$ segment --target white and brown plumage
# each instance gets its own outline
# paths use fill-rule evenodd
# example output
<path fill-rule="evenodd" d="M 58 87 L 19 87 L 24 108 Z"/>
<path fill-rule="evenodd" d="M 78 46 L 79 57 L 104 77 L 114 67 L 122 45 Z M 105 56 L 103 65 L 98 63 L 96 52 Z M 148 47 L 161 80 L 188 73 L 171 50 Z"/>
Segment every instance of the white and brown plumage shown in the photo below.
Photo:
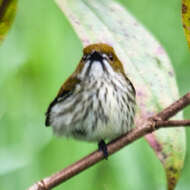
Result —
<path fill-rule="evenodd" d="M 122 65 L 115 53 L 112 47 L 106 44 L 93 44 L 83 49 L 83 56 L 79 64 L 73 74 L 68 78 L 59 91 L 57 96 L 49 106 L 46 115 L 46 126 L 52 126 L 55 134 L 88 141 L 95 141 L 100 142 L 98 147 L 105 149 L 104 142 L 105 139 L 111 139 L 127 132 L 132 128 L 135 111 L 135 90 L 131 82 L 126 76 Z"/>

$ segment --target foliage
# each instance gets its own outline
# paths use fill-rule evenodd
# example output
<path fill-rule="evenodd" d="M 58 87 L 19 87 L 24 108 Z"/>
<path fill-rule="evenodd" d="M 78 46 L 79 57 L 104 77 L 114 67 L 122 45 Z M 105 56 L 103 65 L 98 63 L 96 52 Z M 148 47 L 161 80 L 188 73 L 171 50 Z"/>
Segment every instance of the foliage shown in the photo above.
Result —
<path fill-rule="evenodd" d="M 190 0 L 182 0 L 182 17 L 183 25 L 185 33 L 188 43 L 189 47 L 190 47 Z"/>
<path fill-rule="evenodd" d="M 11 25 L 15 16 L 16 10 L 17 0 L 0 0 L 0 42 L 2 41 L 10 28 Z"/>

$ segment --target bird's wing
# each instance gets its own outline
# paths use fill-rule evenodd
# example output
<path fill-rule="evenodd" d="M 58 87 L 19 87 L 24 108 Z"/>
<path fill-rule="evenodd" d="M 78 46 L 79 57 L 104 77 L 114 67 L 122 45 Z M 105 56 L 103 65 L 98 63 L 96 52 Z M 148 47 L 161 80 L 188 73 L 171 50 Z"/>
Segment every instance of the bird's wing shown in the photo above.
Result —
<path fill-rule="evenodd" d="M 76 86 L 76 85 L 80 83 L 80 79 L 76 78 L 74 75 L 71 75 L 62 86 L 59 91 L 56 97 L 50 104 L 47 110 L 46 115 L 46 119 L 45 124 L 46 126 L 50 126 L 50 118 L 51 110 L 54 105 L 59 102 L 61 102 L 68 98 L 73 92 Z"/>

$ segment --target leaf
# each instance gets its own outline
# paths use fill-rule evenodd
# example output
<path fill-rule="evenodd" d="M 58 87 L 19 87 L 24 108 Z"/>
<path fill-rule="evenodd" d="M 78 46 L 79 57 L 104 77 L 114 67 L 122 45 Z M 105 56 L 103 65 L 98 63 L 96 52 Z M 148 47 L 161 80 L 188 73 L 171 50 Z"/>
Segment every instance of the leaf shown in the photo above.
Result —
<path fill-rule="evenodd" d="M 187 40 L 189 46 L 190 48 L 190 0 L 182 0 L 182 18 L 183 26 Z"/>
<path fill-rule="evenodd" d="M 126 73 L 136 88 L 137 94 L 137 104 L 138 106 L 135 121 L 136 126 L 140 127 L 143 120 L 161 110 L 170 104 L 179 97 L 174 72 L 169 59 L 165 51 L 162 47 L 142 25 L 126 10 L 119 4 L 112 0 L 101 0 L 97 1 L 83 0 L 58 0 L 56 1 L 72 25 L 82 42 L 83 46 L 93 43 L 103 42 L 113 46 L 117 54 L 124 65 Z M 180 173 L 184 163 L 185 151 L 185 132 L 184 128 L 172 128 L 168 129 L 162 129 L 156 132 L 146 136 L 148 142 L 154 150 L 164 167 L 167 176 L 168 186 L 168 190 L 173 190 L 175 187 L 180 175 Z M 175 115 L 175 119 L 183 119 L 182 113 Z"/>
<path fill-rule="evenodd" d="M 0 166 L 0 176 L 2 176 L 19 169 L 21 169 L 29 163 L 29 160 L 32 158 L 27 157 L 26 159 L 26 155 L 23 154 L 23 151 L 20 151 L 20 146 L 15 145 L 13 146 L 8 146 L 5 148 L 0 148 L 0 152 L 1 158 L 0 156 L 0 161 L 2 164 Z"/>
<path fill-rule="evenodd" d="M 5 37 L 5 36 L 10 28 L 12 23 L 15 16 L 16 10 L 17 0 L 0 0 L 0 43 L 2 42 Z"/>

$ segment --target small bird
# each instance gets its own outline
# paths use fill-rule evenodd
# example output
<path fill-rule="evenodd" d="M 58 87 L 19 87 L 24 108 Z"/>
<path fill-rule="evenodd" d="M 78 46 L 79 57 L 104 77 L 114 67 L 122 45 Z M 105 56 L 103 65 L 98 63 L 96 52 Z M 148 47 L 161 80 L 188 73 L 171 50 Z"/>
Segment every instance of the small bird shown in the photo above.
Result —
<path fill-rule="evenodd" d="M 50 104 L 46 113 L 46 120 L 45 122 L 46 126 L 52 126 L 55 134 L 59 136 L 73 137 L 73 138 L 81 140 L 98 142 L 99 150 L 103 151 L 104 157 L 108 157 L 107 147 L 104 140 L 108 139 L 112 139 L 130 131 L 132 129 L 135 112 L 135 107 L 136 103 L 135 96 L 135 89 L 126 75 L 122 64 L 116 55 L 113 48 L 107 44 L 97 43 L 88 46 L 84 48 L 82 57 L 76 69 L 61 87 L 55 99 Z"/>

